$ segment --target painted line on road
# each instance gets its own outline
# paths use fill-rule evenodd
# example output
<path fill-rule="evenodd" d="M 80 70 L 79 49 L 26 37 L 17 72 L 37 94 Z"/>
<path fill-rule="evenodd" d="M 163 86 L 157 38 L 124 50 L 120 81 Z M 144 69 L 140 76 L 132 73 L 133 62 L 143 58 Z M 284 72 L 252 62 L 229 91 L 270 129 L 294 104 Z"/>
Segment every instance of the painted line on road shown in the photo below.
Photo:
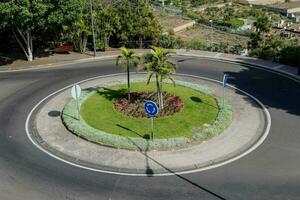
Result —
<path fill-rule="evenodd" d="M 197 169 L 171 173 L 165 173 L 153 174 L 153 176 L 163 176 L 180 175 L 194 173 L 219 167 L 228 164 L 237 160 L 249 154 L 261 145 L 267 137 L 269 133 L 271 126 L 271 118 L 270 114 L 267 109 L 262 102 L 261 102 L 256 98 L 250 94 L 240 89 L 239 89 L 232 85 L 227 85 L 230 87 L 238 91 L 243 93 L 251 98 L 259 104 L 262 108 L 264 112 L 267 119 L 267 125 L 265 130 L 263 134 L 257 142 L 252 146 L 248 149 L 242 153 L 229 159 L 216 164 Z M 104 170 L 98 169 L 81 165 L 64 159 L 48 151 L 41 146 L 33 139 L 29 129 L 30 120 L 33 113 L 44 101 L 53 96 L 67 89 L 71 88 L 75 84 L 71 84 L 52 93 L 47 96 L 35 105 L 28 115 L 25 124 L 25 128 L 27 136 L 34 146 L 35 146 L 43 152 L 52 157 L 67 164 L 80 168 L 92 171 L 116 175 L 135 176 L 150 176 L 146 174 L 136 173 L 126 173 Z M 85 83 L 86 82 L 101 78 L 111 77 L 112 76 L 125 75 L 125 73 L 118 73 L 114 74 L 98 76 L 83 80 L 76 83 L 77 84 Z M 177 74 L 180 75 L 189 77 L 202 79 L 222 84 L 222 81 L 217 80 L 204 77 L 186 74 Z"/>
<path fill-rule="evenodd" d="M 280 69 L 286 66 L 287 65 L 280 65 L 282 64 L 275 66 L 273 69 L 279 70 Z"/>

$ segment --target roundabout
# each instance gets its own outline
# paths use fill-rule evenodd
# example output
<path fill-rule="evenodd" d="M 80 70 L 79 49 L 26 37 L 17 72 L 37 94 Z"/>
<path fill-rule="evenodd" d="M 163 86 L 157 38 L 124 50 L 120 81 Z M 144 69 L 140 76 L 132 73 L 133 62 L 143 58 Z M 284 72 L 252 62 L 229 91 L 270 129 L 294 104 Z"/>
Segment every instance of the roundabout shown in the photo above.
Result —
<path fill-rule="evenodd" d="M 125 127 L 124 120 L 107 119 L 114 122 L 110 125 L 131 132 L 129 137 L 117 137 L 90 127 L 84 120 L 78 121 L 75 101 L 70 102 L 70 90 L 66 89 L 40 102 L 40 106 L 33 110 L 33 114 L 28 122 L 29 138 L 39 147 L 50 155 L 73 165 L 94 171 L 133 176 L 161 176 L 177 174 L 184 174 L 214 168 L 231 162 L 247 154 L 256 148 L 267 136 L 270 125 L 269 113 L 260 102 L 242 91 L 232 88 L 227 91 L 226 99 L 231 103 L 225 103 L 225 109 L 220 110 L 216 121 L 210 126 L 204 127 L 202 132 L 193 134 L 194 139 L 179 137 L 164 139 L 149 140 L 144 138 L 142 134 L 131 127 Z M 175 77 L 179 84 L 191 87 L 218 97 L 222 94 L 223 89 L 218 81 L 180 74 Z M 120 74 L 98 77 L 82 81 L 80 85 L 84 91 L 102 84 L 106 86 L 121 84 L 125 76 Z M 71 134 L 63 125 L 60 117 L 54 117 L 48 114 L 54 111 L 62 113 L 63 109 L 69 109 L 70 105 L 74 107 L 71 111 L 63 112 L 62 118 L 69 130 L 76 135 Z M 134 83 L 142 81 L 143 74 L 132 74 Z M 93 93 L 87 92 L 80 101 L 83 105 Z M 155 151 L 159 147 L 164 151 Z M 223 100 L 219 100 L 221 105 Z M 96 142 L 100 144 L 91 144 Z M 116 149 L 110 146 L 118 147 Z M 151 168 L 151 174 L 148 173 Z M 136 150 L 131 151 L 126 149 Z"/>
<path fill-rule="evenodd" d="M 222 164 L 209 168 L 207 164 L 205 170 L 194 170 L 202 166 L 187 169 L 183 169 L 177 166 L 186 162 L 182 160 L 175 166 L 174 159 L 163 165 L 171 171 L 162 170 L 150 159 L 148 170 L 144 152 L 130 151 L 139 155 L 140 161 L 131 164 L 136 167 L 135 171 L 108 167 L 95 170 L 95 166 L 86 165 L 79 159 L 75 160 L 70 156 L 61 163 L 63 155 L 46 151 L 45 143 L 39 143 L 36 147 L 27 137 L 24 126 L 28 113 L 37 114 L 31 109 L 48 108 L 44 106 L 57 98 L 71 97 L 69 87 L 78 82 L 84 88 L 89 88 L 83 84 L 97 85 L 97 78 L 92 78 L 101 74 L 101 78 L 111 78 L 109 74 L 115 74 L 121 72 L 114 65 L 113 60 L 105 60 L 88 63 L 75 64 L 59 68 L 1 74 L 1 104 L 0 111 L 2 115 L 1 122 L 2 131 L 0 145 L 2 155 L 0 161 L 1 169 L 0 195 L 1 199 L 114 199 L 246 199 L 297 199 L 300 195 L 298 190 L 299 182 L 299 169 L 300 163 L 298 147 L 299 139 L 299 99 L 300 89 L 299 82 L 273 73 L 243 65 L 185 56 L 176 58 L 180 66 L 179 74 L 186 74 L 180 78 L 209 82 L 207 79 L 220 80 L 224 72 L 230 75 L 229 83 L 235 88 L 227 89 L 241 97 L 238 101 L 247 102 L 246 94 L 241 92 L 244 91 L 256 98 L 268 109 L 272 122 L 268 137 L 258 136 L 263 139 L 238 153 L 234 159 Z M 45 119 L 49 119 L 60 123 L 49 127 L 48 131 L 55 130 L 61 124 L 60 113 L 64 106 L 59 109 L 54 107 L 45 112 Z M 79 155 L 81 146 L 77 141 L 86 141 L 69 132 L 65 129 L 70 140 L 66 140 L 70 148 L 75 148 L 68 153 Z M 127 161 L 128 165 L 122 167 L 129 167 L 130 160 L 121 153 L 112 158 L 102 150 L 102 154 L 112 161 L 105 164 L 117 164 L 120 160 Z M 244 119 L 250 130 L 256 123 L 249 122 L 251 115 L 245 113 L 245 117 L 236 119 L 238 123 Z M 254 110 L 262 110 L 257 102 L 252 99 L 248 104 Z M 203 143 L 206 144 L 221 137 L 229 136 L 225 132 Z M 151 177 L 134 177 L 137 176 L 155 176 L 159 174 L 175 176 Z M 149 151 L 147 155 L 157 155 L 156 159 L 160 159 L 158 153 Z M 115 175 L 121 173 L 134 174 L 134 176 L 125 176 Z M 99 147 L 99 145 L 88 142 L 90 147 Z M 104 161 L 101 157 L 95 156 L 93 160 Z M 236 113 L 233 103 L 233 125 Z M 228 99 L 238 100 L 228 93 Z M 85 158 L 92 157 L 91 152 L 87 153 Z M 28 132 L 31 136 L 30 128 L 38 128 L 29 126 Z M 237 109 L 243 112 L 244 106 Z M 211 83 L 220 87 L 220 83 Z M 183 154 L 185 149 L 178 149 Z M 198 76 L 207 78 L 200 80 Z M 242 128 L 235 128 L 240 132 Z M 184 174 L 189 171 L 193 174 Z M 223 147 L 224 143 L 217 145 Z M 225 150 L 220 148 L 220 153 Z M 189 155 L 197 155 L 196 152 Z M 60 131 L 57 135 L 64 133 Z M 62 150 L 61 146 L 56 146 Z"/>

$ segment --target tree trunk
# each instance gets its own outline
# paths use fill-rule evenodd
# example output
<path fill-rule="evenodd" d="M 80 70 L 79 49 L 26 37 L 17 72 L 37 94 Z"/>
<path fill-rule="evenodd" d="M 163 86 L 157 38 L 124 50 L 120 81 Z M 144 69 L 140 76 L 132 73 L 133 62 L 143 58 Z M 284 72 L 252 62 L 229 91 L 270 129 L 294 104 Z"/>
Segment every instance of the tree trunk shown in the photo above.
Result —
<path fill-rule="evenodd" d="M 130 68 L 128 60 L 127 63 L 127 78 L 128 92 L 127 90 L 128 94 L 128 102 L 130 102 Z"/>
<path fill-rule="evenodd" d="M 26 31 L 26 38 L 24 35 L 18 28 L 17 30 L 22 39 L 23 43 L 21 41 L 18 37 L 18 36 L 15 32 L 14 30 L 13 33 L 18 43 L 22 49 L 24 53 L 25 54 L 28 61 L 32 61 L 33 59 L 33 46 L 31 33 L 28 29 L 28 31 Z"/>
<path fill-rule="evenodd" d="M 163 95 L 162 82 L 161 80 L 160 84 L 160 88 L 161 102 L 161 108 L 164 109 L 164 104 Z"/>
<path fill-rule="evenodd" d="M 85 53 L 86 49 L 87 39 L 88 39 L 87 35 L 83 34 L 85 33 L 80 33 L 82 34 L 78 37 L 74 37 L 73 39 L 73 43 L 77 52 L 82 53 L 82 54 Z"/>
<path fill-rule="evenodd" d="M 84 53 L 86 50 L 86 46 L 88 38 L 84 33 L 83 39 L 83 43 L 82 52 Z"/>
<path fill-rule="evenodd" d="M 143 47 L 143 42 L 142 37 L 139 37 L 139 48 L 142 49 Z"/>
<path fill-rule="evenodd" d="M 26 44 L 27 42 L 27 46 L 28 58 L 27 56 L 28 61 L 32 61 L 33 60 L 32 47 L 32 39 L 31 34 L 28 30 L 26 34 L 27 36 L 27 40 Z"/>
<path fill-rule="evenodd" d="M 161 95 L 160 86 L 158 76 L 156 73 L 156 79 L 157 93 L 158 98 L 159 108 L 164 108 L 162 106 L 162 102 Z"/>

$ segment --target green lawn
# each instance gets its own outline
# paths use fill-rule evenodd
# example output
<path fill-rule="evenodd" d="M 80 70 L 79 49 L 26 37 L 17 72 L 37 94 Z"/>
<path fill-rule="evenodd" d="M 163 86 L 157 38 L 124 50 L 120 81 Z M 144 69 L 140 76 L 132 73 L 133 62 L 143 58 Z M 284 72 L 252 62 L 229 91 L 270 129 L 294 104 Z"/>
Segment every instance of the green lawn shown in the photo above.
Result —
<path fill-rule="evenodd" d="M 186 136 L 188 137 L 192 135 L 192 130 L 196 128 L 200 128 L 205 124 L 212 124 L 215 120 L 219 111 L 216 100 L 213 97 L 189 88 L 181 86 L 174 86 L 170 84 L 163 84 L 163 90 L 175 95 L 180 96 L 185 103 L 185 106 L 182 112 L 173 115 L 168 117 L 155 118 L 154 122 L 155 126 L 154 133 L 154 138 L 158 139 L 165 138 L 170 138 L 182 136 Z M 81 115 L 86 122 L 91 126 L 97 129 L 108 133 L 132 137 L 144 137 L 150 133 L 150 119 L 146 118 L 135 118 L 126 116 L 116 111 L 113 106 L 114 98 L 117 94 L 112 91 L 112 95 L 105 95 L 97 93 L 87 99 L 81 107 Z M 155 91 L 155 85 L 152 83 L 148 85 L 144 83 L 132 83 L 132 92 L 137 91 Z M 111 87 L 114 90 L 119 90 L 126 89 L 125 85 Z"/>

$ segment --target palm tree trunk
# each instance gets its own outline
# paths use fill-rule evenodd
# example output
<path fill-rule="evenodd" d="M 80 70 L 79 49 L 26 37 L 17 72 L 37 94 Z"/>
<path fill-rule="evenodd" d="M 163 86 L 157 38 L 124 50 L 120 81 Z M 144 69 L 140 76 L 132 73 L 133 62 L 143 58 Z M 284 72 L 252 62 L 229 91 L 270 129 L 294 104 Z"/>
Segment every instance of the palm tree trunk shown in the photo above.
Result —
<path fill-rule="evenodd" d="M 160 109 L 162 105 L 161 96 L 160 86 L 158 76 L 156 73 L 156 79 L 157 93 L 159 105 Z"/>
<path fill-rule="evenodd" d="M 162 80 L 160 83 L 160 88 L 161 102 L 161 108 L 164 109 L 164 104 L 163 95 L 162 84 Z"/>
<path fill-rule="evenodd" d="M 127 78 L 128 92 L 128 100 L 130 103 L 130 73 L 129 64 L 127 61 Z"/>

